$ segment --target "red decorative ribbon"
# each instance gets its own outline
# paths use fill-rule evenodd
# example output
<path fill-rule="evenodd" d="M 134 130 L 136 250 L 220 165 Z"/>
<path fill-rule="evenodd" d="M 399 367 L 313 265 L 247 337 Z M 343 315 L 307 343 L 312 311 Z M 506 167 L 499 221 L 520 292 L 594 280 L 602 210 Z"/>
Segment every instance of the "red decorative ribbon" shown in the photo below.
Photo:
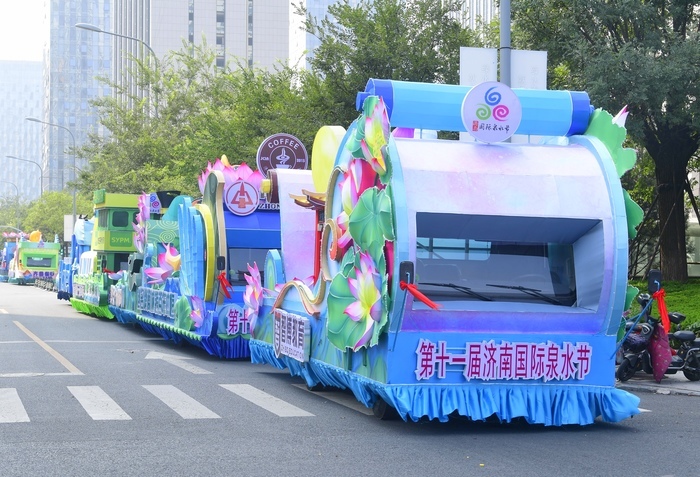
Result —
<path fill-rule="evenodd" d="M 232 297 L 231 296 L 228 290 L 231 286 L 231 285 L 226 276 L 226 272 L 222 271 L 217 277 L 223 289 L 223 291 L 226 297 L 230 299 Z"/>
<path fill-rule="evenodd" d="M 408 283 L 404 281 L 400 281 L 400 286 L 401 290 L 406 290 L 411 293 L 414 297 L 431 308 L 437 310 L 442 306 L 434 302 L 418 290 L 418 289 L 414 284 Z"/>
<path fill-rule="evenodd" d="M 665 296 L 665 289 L 661 289 L 656 292 L 654 292 L 652 296 L 658 303 L 658 308 L 662 323 L 664 328 L 667 333 L 670 332 L 671 326 L 670 320 L 668 316 L 668 313 L 664 298 Z"/>

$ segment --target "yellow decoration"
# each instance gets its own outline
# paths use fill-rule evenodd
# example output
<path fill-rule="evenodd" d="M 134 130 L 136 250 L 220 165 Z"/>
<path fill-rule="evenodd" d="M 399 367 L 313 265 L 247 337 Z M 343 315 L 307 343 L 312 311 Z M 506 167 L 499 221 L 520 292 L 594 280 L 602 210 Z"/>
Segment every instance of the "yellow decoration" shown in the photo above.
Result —
<path fill-rule="evenodd" d="M 228 167 L 232 167 L 228 160 L 227 156 L 226 155 L 222 155 L 220 159 L 223 165 Z"/>
<path fill-rule="evenodd" d="M 312 176 L 314 187 L 318 192 L 323 192 L 327 189 L 330 176 L 334 166 L 337 153 L 343 138 L 346 132 L 345 128 L 338 126 L 324 126 L 319 129 L 314 140 L 311 160 Z"/>
<path fill-rule="evenodd" d="M 39 242 L 41 239 L 41 235 L 42 235 L 40 231 L 34 231 L 30 233 L 29 237 L 29 241 L 34 242 Z"/>

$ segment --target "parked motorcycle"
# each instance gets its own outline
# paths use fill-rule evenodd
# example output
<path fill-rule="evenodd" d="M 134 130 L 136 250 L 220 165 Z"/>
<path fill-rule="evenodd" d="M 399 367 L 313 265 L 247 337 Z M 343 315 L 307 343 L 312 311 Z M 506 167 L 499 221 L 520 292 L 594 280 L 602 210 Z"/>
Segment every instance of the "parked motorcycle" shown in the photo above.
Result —
<path fill-rule="evenodd" d="M 656 328 L 662 326 L 660 319 L 652 316 L 650 302 L 652 297 L 647 293 L 639 295 L 637 299 L 643 310 L 642 322 L 627 321 L 626 327 L 628 331 L 633 328 L 626 336 L 622 346 L 624 358 L 616 370 L 616 378 L 621 381 L 626 381 L 642 370 L 649 374 L 653 372 L 652 356 L 649 351 L 652 336 Z M 669 340 L 674 340 L 679 343 L 679 347 L 671 358 L 671 362 L 664 374 L 674 374 L 681 370 L 689 381 L 700 381 L 700 341 L 692 331 L 683 330 L 668 334 Z M 679 324 L 685 320 L 686 316 L 678 312 L 672 312 L 667 314 L 672 324 Z"/>

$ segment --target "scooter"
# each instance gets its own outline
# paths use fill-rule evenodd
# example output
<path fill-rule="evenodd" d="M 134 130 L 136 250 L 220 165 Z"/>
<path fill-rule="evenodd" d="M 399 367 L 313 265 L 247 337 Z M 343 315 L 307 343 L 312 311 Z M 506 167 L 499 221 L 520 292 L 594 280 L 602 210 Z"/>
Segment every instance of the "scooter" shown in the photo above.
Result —
<path fill-rule="evenodd" d="M 650 294 L 640 294 L 637 299 L 643 310 L 643 316 L 644 322 L 638 323 L 628 320 L 626 327 L 628 333 L 623 343 L 624 358 L 616 370 L 616 378 L 620 381 L 626 381 L 635 375 L 637 371 L 643 370 L 650 375 L 653 371 L 651 356 L 648 349 L 651 338 L 656 327 L 662 326 L 659 319 L 651 316 Z M 700 381 L 700 341 L 692 331 L 682 330 L 668 335 L 669 340 L 674 340 L 681 343 L 672 358 L 671 362 L 664 374 L 675 374 L 680 370 L 689 381 Z M 679 324 L 687 318 L 679 312 L 672 312 L 668 314 L 670 321 L 675 324 Z"/>

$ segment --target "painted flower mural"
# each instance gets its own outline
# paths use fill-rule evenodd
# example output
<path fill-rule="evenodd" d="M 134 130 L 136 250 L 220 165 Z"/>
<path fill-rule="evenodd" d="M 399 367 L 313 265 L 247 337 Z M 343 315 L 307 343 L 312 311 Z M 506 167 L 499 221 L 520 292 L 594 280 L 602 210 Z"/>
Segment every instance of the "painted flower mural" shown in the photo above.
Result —
<path fill-rule="evenodd" d="M 354 350 L 375 345 L 388 322 L 390 272 L 386 263 L 393 264 L 394 217 L 390 188 L 385 187 L 391 176 L 390 159 L 387 146 L 389 139 L 389 124 L 384 103 L 380 98 L 370 97 L 364 102 L 363 113 L 357 121 L 354 136 L 347 141 L 345 153 L 349 158 L 340 165 L 342 174 L 337 183 L 338 195 L 332 191 L 329 195 L 330 207 L 334 214 L 332 222 L 336 232 L 336 239 L 331 245 L 330 258 L 341 263 L 339 271 L 332 279 L 328 297 L 328 317 L 327 330 L 329 341 L 342 350 L 349 348 Z"/>

